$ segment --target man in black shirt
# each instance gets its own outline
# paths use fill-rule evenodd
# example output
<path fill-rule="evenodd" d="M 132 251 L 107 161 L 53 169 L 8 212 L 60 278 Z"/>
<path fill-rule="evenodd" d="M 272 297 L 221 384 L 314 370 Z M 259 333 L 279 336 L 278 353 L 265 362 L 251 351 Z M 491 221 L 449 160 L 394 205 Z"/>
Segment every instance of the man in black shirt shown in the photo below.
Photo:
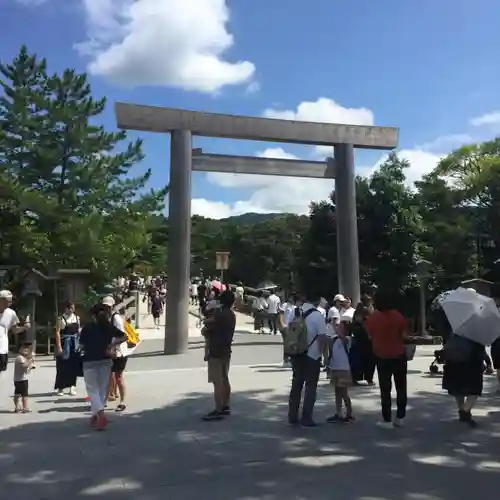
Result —
<path fill-rule="evenodd" d="M 231 348 L 235 330 L 236 322 L 236 318 L 232 308 L 235 298 L 233 293 L 229 291 L 225 291 L 219 295 L 220 308 L 216 310 L 213 316 L 206 322 L 206 326 L 203 330 L 207 345 L 206 350 L 206 356 L 208 367 L 208 381 L 214 385 L 214 394 L 215 410 L 204 416 L 204 420 L 219 420 L 231 414 L 230 405 L 231 388 L 229 378 L 229 368 L 232 349 Z"/>

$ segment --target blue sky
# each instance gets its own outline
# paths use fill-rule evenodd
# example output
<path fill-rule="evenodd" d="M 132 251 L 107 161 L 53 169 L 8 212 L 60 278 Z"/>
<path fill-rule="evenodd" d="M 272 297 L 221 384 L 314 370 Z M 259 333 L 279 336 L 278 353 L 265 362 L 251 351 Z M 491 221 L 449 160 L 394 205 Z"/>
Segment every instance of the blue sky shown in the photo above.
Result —
<path fill-rule="evenodd" d="M 500 53 L 499 0 L 307 0 L 111 0 L 0 0 L 2 26 L 1 61 L 12 59 L 23 42 L 32 51 L 47 57 L 53 71 L 70 67 L 89 72 L 96 96 L 106 96 L 111 104 L 102 119 L 109 128 L 115 127 L 112 103 L 116 100 L 226 113 L 360 124 L 400 126 L 400 153 L 413 163 L 408 175 L 409 184 L 434 167 L 440 156 L 465 143 L 490 138 L 500 131 L 499 57 Z M 194 173 L 192 211 L 202 215 L 218 218 L 249 211 L 306 213 L 309 201 L 324 199 L 332 187 L 328 181 Z M 324 158 L 328 151 L 316 148 L 239 141 L 196 139 L 194 144 L 209 152 L 284 157 Z M 146 159 L 136 170 L 153 169 L 152 186 L 168 183 L 169 143 L 168 136 L 130 133 L 131 137 L 139 135 L 145 140 Z M 363 151 L 356 154 L 358 173 L 369 173 L 381 158 L 381 153 Z"/>

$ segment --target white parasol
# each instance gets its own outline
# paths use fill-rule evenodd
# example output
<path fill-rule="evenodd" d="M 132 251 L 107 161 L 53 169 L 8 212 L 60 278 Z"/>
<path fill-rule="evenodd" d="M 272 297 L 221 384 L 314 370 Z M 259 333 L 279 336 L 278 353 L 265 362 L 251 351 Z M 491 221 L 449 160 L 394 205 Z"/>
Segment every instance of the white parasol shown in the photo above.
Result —
<path fill-rule="evenodd" d="M 478 293 L 472 289 L 466 289 L 461 287 L 444 295 L 441 299 L 441 305 L 447 317 L 453 332 L 453 333 L 484 345 L 491 345 L 500 335 L 500 313 L 494 300 Z"/>

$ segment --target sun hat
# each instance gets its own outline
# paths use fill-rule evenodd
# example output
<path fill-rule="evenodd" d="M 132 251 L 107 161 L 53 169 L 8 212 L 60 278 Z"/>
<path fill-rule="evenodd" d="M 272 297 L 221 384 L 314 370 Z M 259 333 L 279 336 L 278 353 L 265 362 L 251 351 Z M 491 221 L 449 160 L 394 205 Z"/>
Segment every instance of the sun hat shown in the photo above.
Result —
<path fill-rule="evenodd" d="M 101 304 L 110 307 L 114 307 L 115 305 L 115 301 L 113 297 L 111 296 L 106 296 L 102 299 Z"/>
<path fill-rule="evenodd" d="M 8 290 L 1 290 L 0 293 L 0 299 L 5 299 L 9 301 L 12 301 L 13 297 L 12 293 Z"/>

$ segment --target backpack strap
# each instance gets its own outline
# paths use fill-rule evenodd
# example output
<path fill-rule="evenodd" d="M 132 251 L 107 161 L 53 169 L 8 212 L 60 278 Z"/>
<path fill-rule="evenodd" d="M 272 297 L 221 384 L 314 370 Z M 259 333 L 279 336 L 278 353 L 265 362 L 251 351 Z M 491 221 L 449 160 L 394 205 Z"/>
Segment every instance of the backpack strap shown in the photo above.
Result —
<path fill-rule="evenodd" d="M 320 312 L 315 308 L 311 308 L 302 314 L 302 318 L 305 320 L 308 316 L 314 312 Z M 319 335 L 315 335 L 313 339 L 309 344 L 307 348 L 307 352 L 317 339 Z"/>

